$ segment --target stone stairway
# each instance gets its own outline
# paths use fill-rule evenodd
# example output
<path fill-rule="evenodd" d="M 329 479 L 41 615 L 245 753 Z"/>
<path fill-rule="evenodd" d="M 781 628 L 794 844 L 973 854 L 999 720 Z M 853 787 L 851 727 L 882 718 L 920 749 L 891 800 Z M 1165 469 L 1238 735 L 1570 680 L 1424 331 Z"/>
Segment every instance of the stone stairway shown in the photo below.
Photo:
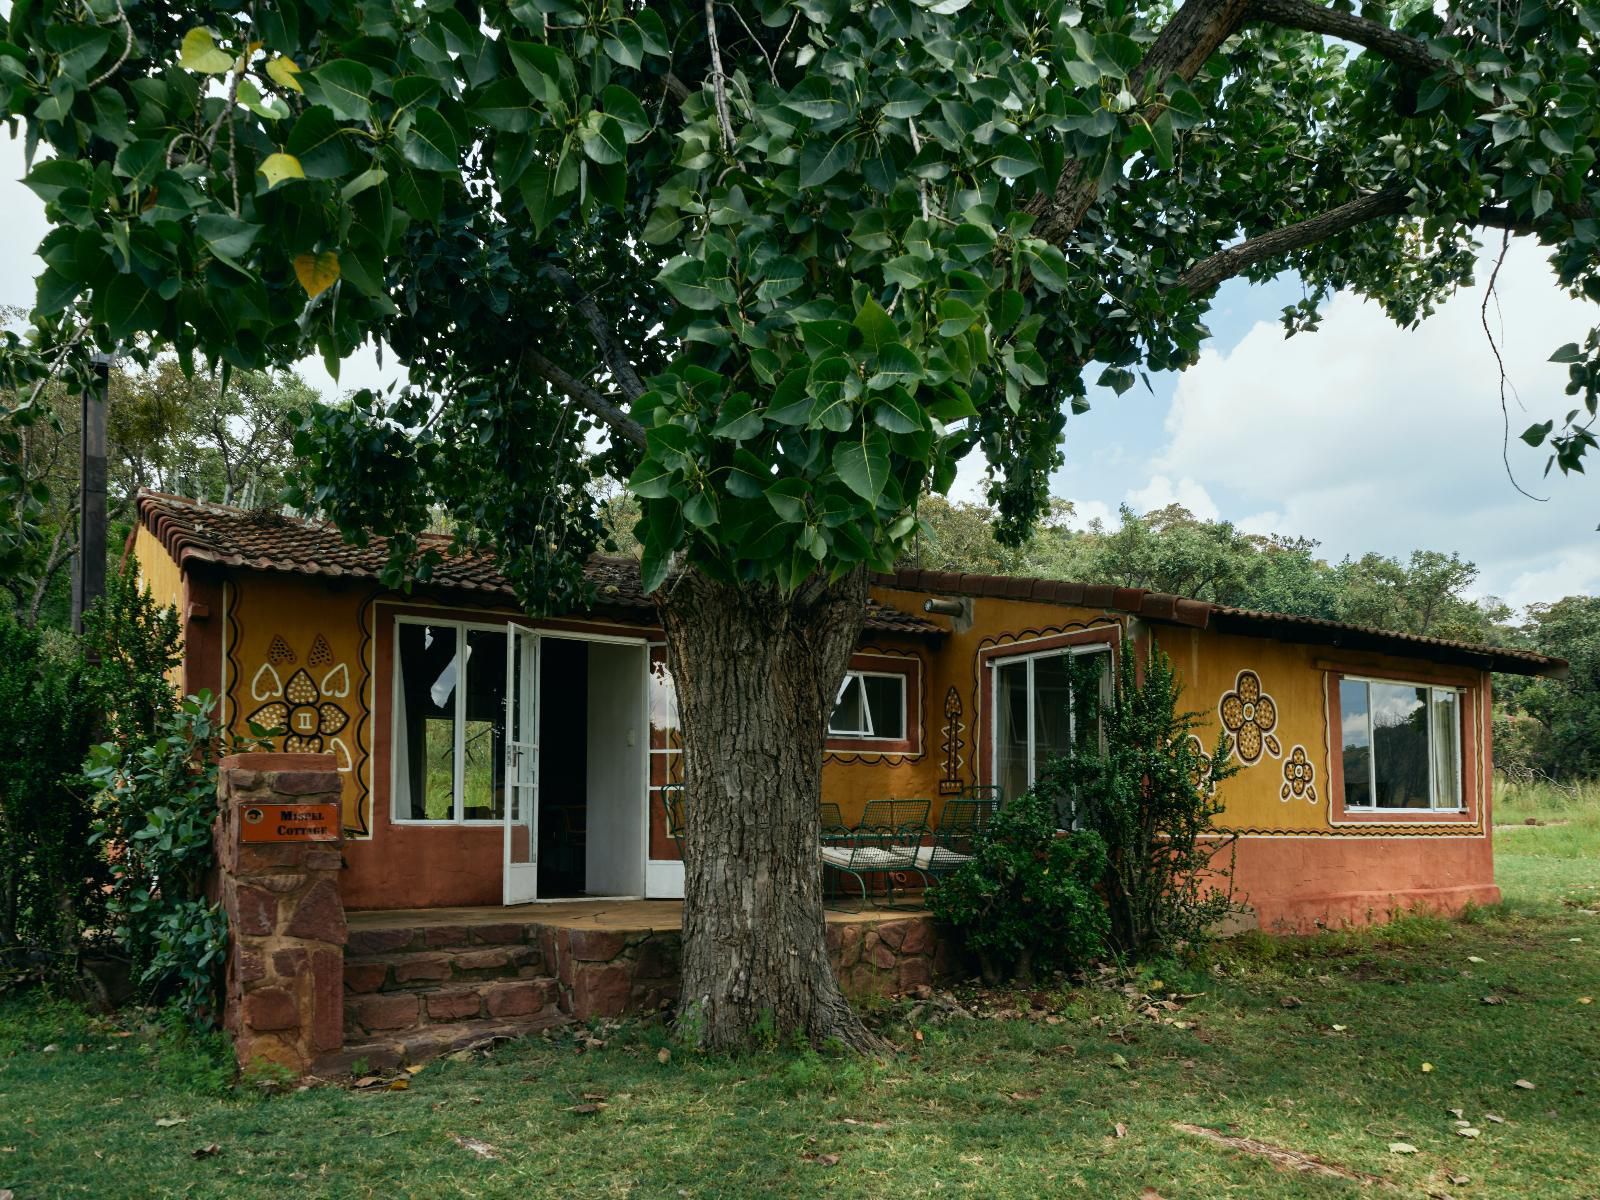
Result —
<path fill-rule="evenodd" d="M 493 1039 L 524 1036 L 571 1021 L 558 1005 L 559 988 L 544 960 L 538 925 L 515 922 L 462 925 L 417 923 L 400 918 L 393 924 L 353 923 L 345 950 L 344 977 L 345 1044 L 334 1065 L 348 1070 L 353 1063 L 375 1070 L 418 1062 Z"/>

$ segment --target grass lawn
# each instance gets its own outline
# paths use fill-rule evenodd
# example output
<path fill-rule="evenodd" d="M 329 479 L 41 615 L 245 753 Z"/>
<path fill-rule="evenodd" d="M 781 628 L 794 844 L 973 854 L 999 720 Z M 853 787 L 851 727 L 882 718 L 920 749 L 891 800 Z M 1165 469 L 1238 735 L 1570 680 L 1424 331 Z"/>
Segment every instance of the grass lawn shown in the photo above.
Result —
<path fill-rule="evenodd" d="M 153 1028 L 117 1028 L 36 998 L 0 1002 L 0 1185 L 21 1200 L 58 1196 L 579 1197 L 915 1196 L 932 1192 L 997 1197 L 1091 1194 L 1104 1200 L 1343 1196 L 1600 1198 L 1600 1002 L 1600 940 L 1600 797 L 1567 803 L 1554 794 L 1505 799 L 1496 819 L 1564 821 L 1500 832 L 1499 861 L 1505 904 L 1460 923 L 1408 919 L 1381 931 L 1284 942 L 1247 935 L 1220 948 L 1208 962 L 1008 1002 L 1028 1015 L 936 1018 L 901 1005 L 878 1015 L 905 1053 L 880 1063 L 786 1053 L 740 1061 L 686 1055 L 652 1027 L 607 1032 L 604 1046 L 585 1049 L 572 1036 L 506 1047 L 487 1057 L 431 1064 L 399 1091 L 322 1088 L 272 1097 L 229 1081 L 220 1047 Z M 1296 1171 L 1176 1128 L 1181 1123 L 1291 1149 L 1394 1187 Z M 1455 1108 L 1481 1136 L 1458 1136 Z M 1171 993 L 1205 993 L 1163 1008 Z"/>

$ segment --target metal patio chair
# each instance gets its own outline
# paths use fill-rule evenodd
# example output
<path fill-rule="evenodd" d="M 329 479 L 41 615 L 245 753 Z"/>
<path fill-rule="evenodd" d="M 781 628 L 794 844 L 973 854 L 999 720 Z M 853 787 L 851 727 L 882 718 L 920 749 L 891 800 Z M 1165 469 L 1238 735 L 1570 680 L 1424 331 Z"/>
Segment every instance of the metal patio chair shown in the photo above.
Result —
<path fill-rule="evenodd" d="M 823 841 L 821 856 L 825 880 L 831 872 L 836 884 L 834 895 L 842 900 L 846 894 L 843 884 L 846 878 L 854 879 L 860 903 L 851 911 L 860 911 L 870 895 L 868 880 L 870 876 L 882 876 L 887 908 L 903 907 L 895 902 L 895 878 L 897 874 L 914 874 L 921 877 L 925 889 L 931 878 L 917 863 L 916 847 L 928 836 L 927 819 L 932 802 L 925 800 L 874 800 L 867 803 L 861 822 L 842 837 Z"/>
<path fill-rule="evenodd" d="M 819 806 L 821 841 L 825 843 L 847 839 L 850 835 L 850 829 L 844 822 L 838 803 L 822 802 Z"/>
<path fill-rule="evenodd" d="M 998 801 L 989 799 L 953 799 L 946 802 L 929 843 L 896 847 L 913 855 L 919 870 L 934 881 L 954 871 L 974 856 L 977 837 L 987 826 L 998 808 Z"/>
<path fill-rule="evenodd" d="M 994 784 L 986 785 L 971 784 L 963 787 L 960 795 L 962 799 L 983 801 L 992 803 L 996 812 L 1004 805 L 1004 797 L 1002 787 Z"/>

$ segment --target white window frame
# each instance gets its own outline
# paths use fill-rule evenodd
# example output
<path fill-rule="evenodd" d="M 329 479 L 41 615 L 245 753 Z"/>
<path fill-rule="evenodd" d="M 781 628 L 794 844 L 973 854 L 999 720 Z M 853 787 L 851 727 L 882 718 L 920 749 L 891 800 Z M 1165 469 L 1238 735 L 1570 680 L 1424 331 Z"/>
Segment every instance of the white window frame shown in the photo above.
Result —
<path fill-rule="evenodd" d="M 1372 803 L 1364 805 L 1351 804 L 1341 796 L 1344 811 L 1359 814 L 1397 814 L 1406 815 L 1459 814 L 1467 812 L 1464 766 L 1464 733 L 1468 696 L 1465 688 L 1402 679 L 1364 676 L 1355 674 L 1340 674 L 1337 679 L 1341 689 L 1338 721 L 1341 764 L 1343 753 L 1343 715 L 1342 686 L 1345 681 L 1367 684 L 1368 794 Z M 1377 806 L 1376 767 L 1377 751 L 1372 715 L 1370 688 L 1373 684 L 1426 690 L 1430 695 L 1425 703 L 1428 717 L 1426 724 L 1429 742 L 1427 750 L 1429 797 L 1436 797 L 1436 766 L 1432 743 L 1434 728 L 1432 716 L 1432 692 L 1449 692 L 1456 696 L 1457 724 L 1455 742 L 1457 805 L 1453 807 L 1387 808 Z"/>
<path fill-rule="evenodd" d="M 390 799 L 392 824 L 426 828 L 458 827 L 501 828 L 505 817 L 468 819 L 463 816 L 465 771 L 466 691 L 468 663 L 464 656 L 467 631 L 482 631 L 506 636 L 506 625 L 436 618 L 420 615 L 396 615 L 394 619 L 393 642 L 393 665 L 390 672 L 389 693 L 391 712 Z M 456 632 L 457 681 L 454 690 L 453 800 L 451 817 L 438 819 L 400 817 L 396 805 L 398 789 L 394 784 L 402 767 L 398 728 L 401 699 L 397 694 L 397 682 L 400 677 L 400 628 L 407 624 L 452 629 Z"/>
<path fill-rule="evenodd" d="M 898 672 L 850 669 L 846 672 L 830 712 L 826 735 L 827 739 L 854 740 L 877 740 L 899 742 L 909 740 L 910 733 L 907 715 L 908 675 Z M 893 679 L 898 685 L 902 732 L 896 736 L 878 734 L 874 729 L 872 714 L 864 683 L 867 677 Z M 861 688 L 861 706 L 867 727 L 863 730 L 843 731 L 834 728 L 832 722 L 833 714 L 852 683 Z"/>
<path fill-rule="evenodd" d="M 1027 664 L 1027 787 L 1032 788 L 1036 782 L 1035 772 L 1036 746 L 1034 663 L 1041 659 L 1067 656 L 1074 657 L 1099 654 L 1111 655 L 1113 647 L 1110 642 L 1093 642 L 1059 647 L 1024 654 L 991 656 L 988 665 L 991 673 L 989 691 L 991 705 L 989 783 L 993 786 L 1000 786 L 1000 709 L 999 668 L 1023 662 Z M 1069 705 L 1069 741 L 1076 743 L 1077 714 L 1075 705 Z M 1105 697 L 1105 689 L 1115 670 L 1115 658 L 1108 657 L 1108 671 L 1102 675 L 1102 701 Z"/>

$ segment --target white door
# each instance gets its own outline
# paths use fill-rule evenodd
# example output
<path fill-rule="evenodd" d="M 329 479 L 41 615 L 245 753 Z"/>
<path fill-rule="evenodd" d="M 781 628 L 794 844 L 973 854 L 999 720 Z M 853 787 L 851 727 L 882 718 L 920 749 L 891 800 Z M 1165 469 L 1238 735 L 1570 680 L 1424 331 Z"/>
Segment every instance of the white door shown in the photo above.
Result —
<path fill-rule="evenodd" d="M 531 902 L 537 895 L 539 740 L 539 668 L 538 634 L 524 627 L 509 623 L 507 628 L 505 773 L 506 789 L 503 846 L 503 903 L 509 905 Z"/>

